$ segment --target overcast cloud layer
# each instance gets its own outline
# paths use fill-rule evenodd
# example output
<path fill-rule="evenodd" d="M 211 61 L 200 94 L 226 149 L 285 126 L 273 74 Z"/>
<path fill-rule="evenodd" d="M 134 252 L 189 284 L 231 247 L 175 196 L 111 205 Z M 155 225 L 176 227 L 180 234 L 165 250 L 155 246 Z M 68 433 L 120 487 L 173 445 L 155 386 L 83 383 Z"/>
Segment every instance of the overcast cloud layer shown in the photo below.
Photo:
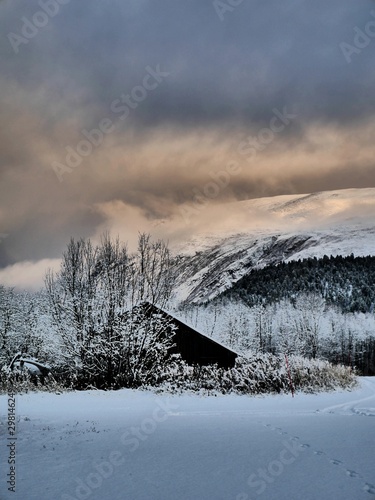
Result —
<path fill-rule="evenodd" d="M 104 228 L 118 229 L 121 215 L 122 232 L 132 243 L 138 230 L 154 228 L 163 236 L 158 220 L 181 216 L 180 238 L 189 236 L 189 218 L 205 189 L 211 204 L 279 194 L 307 193 L 320 190 L 374 186 L 375 47 L 375 2 L 344 0 L 245 0 L 237 6 L 210 0 L 65 0 L 66 4 L 50 4 L 41 16 L 43 0 L 0 1 L 0 181 L 0 268 L 23 262 L 58 258 L 70 237 L 96 237 Z M 82 142 L 91 130 L 100 128 L 102 136 L 93 134 L 90 155 Z M 71 153 L 81 141 L 80 158 Z M 220 185 L 219 178 L 224 185 L 215 191 L 212 182 Z M 248 137 L 258 139 L 250 145 Z"/>

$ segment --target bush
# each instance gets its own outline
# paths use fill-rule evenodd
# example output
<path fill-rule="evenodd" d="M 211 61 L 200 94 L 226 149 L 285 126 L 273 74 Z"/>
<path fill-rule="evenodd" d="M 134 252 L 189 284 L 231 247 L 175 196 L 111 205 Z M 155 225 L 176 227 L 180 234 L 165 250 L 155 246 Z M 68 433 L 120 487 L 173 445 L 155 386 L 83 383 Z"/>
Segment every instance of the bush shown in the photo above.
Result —
<path fill-rule="evenodd" d="M 61 392 L 67 389 L 67 385 L 58 381 L 51 375 L 45 376 L 42 381 L 38 376 L 31 375 L 28 371 L 10 370 L 5 366 L 0 372 L 0 394 L 5 394 L 9 392 L 13 392 L 17 394 L 27 393 L 30 391 Z"/>
<path fill-rule="evenodd" d="M 189 366 L 181 360 L 177 360 L 170 364 L 157 385 L 159 390 L 175 392 L 181 392 L 185 390 L 198 391 L 208 394 L 218 392 L 223 394 L 227 393 L 246 394 L 252 395 L 270 393 L 286 393 L 291 391 L 291 384 L 284 358 L 269 354 L 258 354 L 243 358 L 238 358 L 234 367 L 230 369 L 225 369 L 214 366 Z M 350 368 L 339 365 L 335 366 L 326 361 L 312 360 L 292 355 L 289 359 L 290 375 L 294 390 L 308 393 L 341 388 L 350 389 L 356 385 L 356 375 Z"/>
<path fill-rule="evenodd" d="M 311 360 L 297 356 L 289 356 L 290 379 L 284 357 L 268 354 L 255 354 L 247 357 L 238 358 L 234 367 L 230 369 L 220 368 L 216 365 L 206 366 L 189 366 L 181 359 L 180 355 L 172 355 L 167 365 L 161 365 L 150 373 L 141 374 L 137 383 L 133 380 L 129 386 L 129 380 L 120 378 L 116 382 L 116 386 L 107 389 L 115 389 L 123 387 L 148 388 L 164 392 L 180 393 L 186 391 L 198 392 L 203 394 L 228 393 L 254 395 L 272 393 L 291 393 L 291 381 L 294 391 L 309 393 L 332 390 L 339 388 L 350 389 L 357 385 L 356 374 L 350 368 L 340 365 L 333 365 L 326 361 L 318 360 Z M 28 373 L 3 369 L 0 374 L 0 391 L 4 393 L 11 388 L 18 393 L 39 390 L 53 392 L 60 392 L 65 389 L 85 390 L 95 388 L 104 388 L 99 385 L 90 383 L 79 369 L 73 369 L 67 365 L 53 368 L 54 376 L 47 376 L 42 384 L 40 380 L 31 377 Z"/>

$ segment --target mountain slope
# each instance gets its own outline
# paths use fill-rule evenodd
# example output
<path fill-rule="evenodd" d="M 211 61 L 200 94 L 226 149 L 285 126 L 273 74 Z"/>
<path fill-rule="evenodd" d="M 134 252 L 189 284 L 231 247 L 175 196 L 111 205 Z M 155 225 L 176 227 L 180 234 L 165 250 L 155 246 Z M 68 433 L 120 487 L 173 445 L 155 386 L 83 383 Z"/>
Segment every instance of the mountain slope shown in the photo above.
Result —
<path fill-rule="evenodd" d="M 325 299 L 325 303 L 339 309 L 343 312 L 352 312 L 373 313 L 375 306 L 375 256 L 358 257 L 346 256 L 325 257 L 321 259 L 313 258 L 287 262 L 282 262 L 275 266 L 268 266 L 261 269 L 254 269 L 247 275 L 242 278 L 221 296 L 228 297 L 234 300 L 245 301 L 247 305 L 252 306 L 260 303 L 265 304 L 273 304 L 283 300 L 296 300 L 300 295 L 311 294 L 317 295 Z"/>
<path fill-rule="evenodd" d="M 205 234 L 201 232 L 182 247 L 175 248 L 182 256 L 179 270 L 180 282 L 177 292 L 177 300 L 197 303 L 209 300 L 230 287 L 254 268 L 259 268 L 282 261 L 298 260 L 304 258 L 354 254 L 356 256 L 375 255 L 375 188 L 365 188 L 317 193 L 305 195 L 280 196 L 239 202 L 226 205 L 228 215 L 216 229 L 209 222 L 207 226 L 213 228 L 209 233 Z M 220 211 L 222 207 L 212 207 L 202 218 L 206 216 L 208 221 L 213 220 L 215 210 Z"/>

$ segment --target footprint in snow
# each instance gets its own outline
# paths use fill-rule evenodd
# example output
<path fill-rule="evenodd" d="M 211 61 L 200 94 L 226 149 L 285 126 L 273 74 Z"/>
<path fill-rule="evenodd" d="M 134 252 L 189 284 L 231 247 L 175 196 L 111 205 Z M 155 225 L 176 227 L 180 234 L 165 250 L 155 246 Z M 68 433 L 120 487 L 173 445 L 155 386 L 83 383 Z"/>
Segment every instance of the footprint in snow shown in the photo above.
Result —
<path fill-rule="evenodd" d="M 335 465 L 342 465 L 342 462 L 338 460 L 334 459 L 330 460 L 331 463 Z"/>
<path fill-rule="evenodd" d="M 363 489 L 367 492 L 371 494 L 375 494 L 375 486 L 369 483 L 367 483 L 365 484 Z"/>
<path fill-rule="evenodd" d="M 301 444 L 300 446 L 303 448 L 310 448 L 310 445 L 308 444 Z"/>
<path fill-rule="evenodd" d="M 283 431 L 281 428 L 277 427 L 273 430 L 275 430 L 281 435 L 287 435 L 287 432 Z"/>
<path fill-rule="evenodd" d="M 324 455 L 324 452 L 322 451 L 314 451 L 314 455 L 315 454 L 319 456 Z"/>
<path fill-rule="evenodd" d="M 358 478 L 362 476 L 356 472 L 351 470 L 347 470 L 346 473 L 349 477 Z"/>

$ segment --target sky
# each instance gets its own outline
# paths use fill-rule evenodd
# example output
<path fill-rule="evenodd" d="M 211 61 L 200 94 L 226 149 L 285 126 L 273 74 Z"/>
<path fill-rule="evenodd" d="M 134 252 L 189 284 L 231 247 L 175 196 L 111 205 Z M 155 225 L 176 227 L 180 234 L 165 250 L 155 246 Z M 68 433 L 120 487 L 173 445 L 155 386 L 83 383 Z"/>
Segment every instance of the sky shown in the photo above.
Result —
<path fill-rule="evenodd" d="M 374 171 L 373 125 L 375 114 L 375 2 L 370 0 L 282 0 L 79 0 L 1 0 L 0 13 L 0 283 L 29 286 L 40 283 L 45 267 L 56 266 L 70 237 L 97 239 L 105 229 L 117 234 L 132 247 L 139 231 L 146 230 L 156 236 L 181 241 L 190 237 L 206 208 L 229 202 L 267 196 L 375 186 Z"/>

